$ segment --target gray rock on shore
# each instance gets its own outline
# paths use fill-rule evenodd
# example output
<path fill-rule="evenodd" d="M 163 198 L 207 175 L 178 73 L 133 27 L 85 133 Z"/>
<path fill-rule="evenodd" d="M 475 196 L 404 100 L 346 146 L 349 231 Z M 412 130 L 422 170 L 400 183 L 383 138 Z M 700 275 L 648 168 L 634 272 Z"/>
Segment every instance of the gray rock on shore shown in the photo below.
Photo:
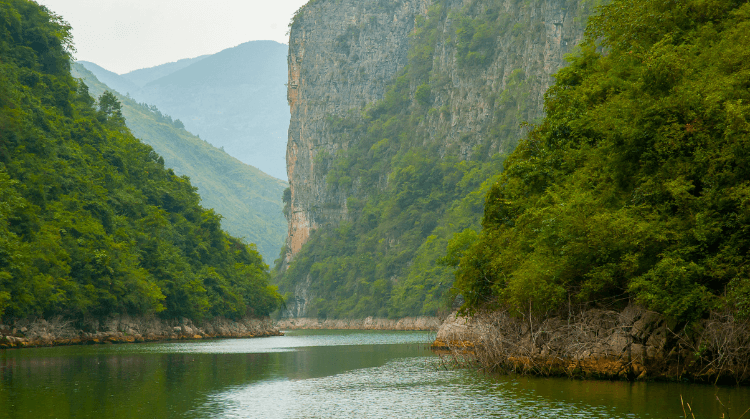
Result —
<path fill-rule="evenodd" d="M 219 318 L 204 321 L 197 325 L 191 320 L 186 318 L 167 320 L 149 317 L 114 316 L 106 319 L 90 318 L 76 323 L 60 317 L 49 319 L 25 319 L 17 321 L 11 325 L 0 325 L 0 348 L 47 346 L 106 343 L 128 343 L 165 340 L 234 337 L 248 337 L 275 336 L 281 334 L 268 317 L 264 319 L 249 318 L 234 320 Z"/>

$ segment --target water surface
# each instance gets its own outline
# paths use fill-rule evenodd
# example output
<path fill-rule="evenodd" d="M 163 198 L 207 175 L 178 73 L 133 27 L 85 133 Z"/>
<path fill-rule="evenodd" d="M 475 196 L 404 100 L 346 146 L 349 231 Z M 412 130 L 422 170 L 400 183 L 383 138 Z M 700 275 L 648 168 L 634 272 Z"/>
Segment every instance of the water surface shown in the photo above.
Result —
<path fill-rule="evenodd" d="M 683 384 L 588 381 L 507 376 L 490 376 L 467 370 L 446 369 L 446 363 L 427 349 L 434 335 L 424 332 L 340 331 L 292 331 L 281 337 L 116 345 L 106 345 L 8 350 L 0 352 L 0 418 L 70 418 L 93 417 L 124 418 L 142 417 L 165 418 L 379 418 L 383 417 L 412 418 L 683 418 L 680 395 L 695 408 L 697 418 L 720 418 L 723 411 L 716 401 L 716 395 L 732 410 L 731 417 L 736 419 L 750 404 L 750 389 Z"/>

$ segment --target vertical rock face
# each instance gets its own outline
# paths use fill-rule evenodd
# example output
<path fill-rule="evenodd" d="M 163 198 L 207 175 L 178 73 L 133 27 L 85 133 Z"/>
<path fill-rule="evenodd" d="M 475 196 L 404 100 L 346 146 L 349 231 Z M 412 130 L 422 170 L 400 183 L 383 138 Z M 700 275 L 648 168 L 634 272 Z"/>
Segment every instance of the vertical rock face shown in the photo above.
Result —
<path fill-rule="evenodd" d="M 511 152 L 525 131 L 519 124 L 524 121 L 533 122 L 544 115 L 544 93 L 554 80 L 551 75 L 565 65 L 564 57 L 582 39 L 587 17 L 591 11 L 583 0 L 314 0 L 299 11 L 290 30 L 288 99 L 291 115 L 287 153 L 287 167 L 291 190 L 291 204 L 288 212 L 289 230 L 283 271 L 308 240 L 313 229 L 335 228 L 342 221 L 357 222 L 356 203 L 370 199 L 355 172 L 336 179 L 325 177 L 340 161 L 337 154 L 356 147 L 362 132 L 345 124 L 367 125 L 362 111 L 382 99 L 398 77 L 399 94 L 410 98 L 412 104 L 392 117 L 417 120 L 414 131 L 392 134 L 409 138 L 408 147 L 422 147 L 424 152 L 467 159 Z M 285 279 L 296 297 L 289 302 L 287 315 L 295 317 L 306 316 L 311 301 L 332 299 L 327 295 L 313 295 L 316 278 L 298 269 L 294 277 Z M 388 278 L 390 288 L 399 286 L 413 262 L 408 255 Z M 398 246 L 401 231 L 388 231 L 381 235 L 382 243 Z M 387 189 L 391 173 L 387 169 L 379 176 L 378 189 Z M 416 71 L 427 75 L 419 79 L 410 76 Z M 384 278 L 366 277 L 368 284 Z M 399 252 L 415 254 L 413 250 L 399 248 Z M 433 215 L 437 221 L 444 213 Z"/>
<path fill-rule="evenodd" d="M 395 1 L 391 0 L 313 0 L 299 12 L 290 31 L 288 99 L 291 110 L 291 118 L 287 151 L 287 168 L 291 186 L 291 210 L 289 214 L 288 261 L 296 254 L 309 237 L 311 229 L 335 223 L 347 217 L 346 196 L 331 193 L 314 175 L 316 156 L 322 153 L 332 155 L 348 145 L 327 133 L 327 118 L 359 110 L 367 104 L 382 98 L 387 84 L 398 70 L 405 66 L 408 59 L 409 35 L 414 29 L 416 15 L 425 13 L 428 1 L 424 0 Z"/>
<path fill-rule="evenodd" d="M 337 138 L 327 132 L 331 117 L 363 109 L 366 105 L 382 98 L 387 85 L 408 62 L 409 34 L 413 32 L 417 15 L 425 15 L 430 2 L 426 0 L 318 0 L 310 3 L 299 12 L 290 31 L 288 99 L 291 111 L 287 157 L 287 167 L 292 194 L 288 241 L 289 249 L 288 259 L 298 252 L 309 236 L 311 229 L 337 222 L 347 217 L 346 196 L 331 193 L 315 174 L 315 157 L 324 152 L 333 157 L 338 149 L 346 149 L 348 139 Z M 434 53 L 434 72 L 447 76 L 451 88 L 436 92 L 436 103 L 449 105 L 449 120 L 442 114 L 437 114 L 425 122 L 438 129 L 448 125 L 446 135 L 441 141 L 458 142 L 464 132 L 478 131 L 492 115 L 496 94 L 517 80 L 514 75 L 526 80 L 532 78 L 526 99 L 533 116 L 543 116 L 543 94 L 553 81 L 551 75 L 565 64 L 564 57 L 582 37 L 584 24 L 579 17 L 578 0 L 554 0 L 527 2 L 508 0 L 501 4 L 513 27 L 497 38 L 497 52 L 492 62 L 468 76 L 458 70 L 455 45 L 445 42 L 437 44 Z M 473 1 L 452 0 L 444 2 L 452 11 L 464 7 L 485 8 L 487 0 Z M 447 17 L 441 24 L 444 34 L 453 30 L 451 18 Z M 503 151 L 509 151 L 515 144 L 496 144 Z M 478 140 L 460 145 L 466 153 Z"/>
<path fill-rule="evenodd" d="M 447 107 L 447 112 L 437 112 L 427 116 L 425 124 L 430 132 L 442 134 L 440 138 L 430 138 L 448 145 L 458 145 L 466 158 L 472 147 L 488 138 L 492 140 L 493 152 L 511 152 L 524 131 L 518 127 L 520 122 L 531 122 L 544 116 L 544 93 L 554 82 L 552 75 L 566 64 L 564 57 L 581 41 L 590 9 L 582 6 L 582 0 L 538 0 L 528 1 L 506 0 L 449 0 L 442 2 L 448 10 L 439 25 L 443 38 L 435 46 L 431 82 L 434 99 L 433 108 Z M 489 41 L 493 47 L 477 48 L 476 53 L 483 59 L 472 58 L 472 45 L 476 43 L 482 29 L 461 24 L 462 19 L 479 19 L 491 10 L 498 15 L 494 22 L 503 22 L 495 27 Z M 516 124 L 499 135 L 486 129 L 503 118 Z M 470 40 L 461 40 L 460 31 L 475 31 Z M 462 51 L 461 42 L 468 46 Z"/>

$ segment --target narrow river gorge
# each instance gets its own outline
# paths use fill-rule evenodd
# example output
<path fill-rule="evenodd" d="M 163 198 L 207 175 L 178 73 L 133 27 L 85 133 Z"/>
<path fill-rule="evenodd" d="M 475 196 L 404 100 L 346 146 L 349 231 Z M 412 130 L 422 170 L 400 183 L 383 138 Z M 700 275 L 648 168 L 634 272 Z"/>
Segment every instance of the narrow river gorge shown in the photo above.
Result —
<path fill-rule="evenodd" d="M 680 396 L 693 407 L 696 418 L 720 418 L 725 412 L 717 401 L 717 396 L 730 410 L 731 418 L 738 418 L 750 405 L 750 388 L 671 383 L 594 381 L 487 375 L 466 369 L 446 368 L 447 362 L 428 349 L 434 337 L 434 332 L 297 330 L 278 337 L 177 342 L 17 349 L 0 351 L 0 418 L 87 417 L 129 418 L 136 417 L 209 418 L 460 418 L 479 417 L 506 418 L 684 418 Z"/>

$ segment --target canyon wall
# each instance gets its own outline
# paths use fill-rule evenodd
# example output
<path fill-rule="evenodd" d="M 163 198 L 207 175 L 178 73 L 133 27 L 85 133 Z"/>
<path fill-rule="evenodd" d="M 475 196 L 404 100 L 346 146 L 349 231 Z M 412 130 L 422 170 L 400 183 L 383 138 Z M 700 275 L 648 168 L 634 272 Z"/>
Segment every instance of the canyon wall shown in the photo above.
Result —
<path fill-rule="evenodd" d="M 418 150 L 437 164 L 451 158 L 482 161 L 511 152 L 528 130 L 526 122 L 533 123 L 544 115 L 544 92 L 554 81 L 552 74 L 565 65 L 565 57 L 582 38 L 587 16 L 592 12 L 591 3 L 578 0 L 335 0 L 313 0 L 297 12 L 290 30 L 288 101 L 292 110 L 286 159 L 292 197 L 286 212 L 289 226 L 285 256 L 279 270 L 285 273 L 316 230 L 333 231 L 344 221 L 353 225 L 362 224 L 362 211 L 352 210 L 352 203 L 360 203 L 360 208 L 377 204 L 376 193 L 393 187 L 394 173 L 405 150 Z M 380 248 L 368 257 L 383 260 L 379 255 L 400 252 L 396 266 L 375 269 L 360 274 L 368 284 L 387 278 L 389 291 L 403 285 L 418 249 L 441 223 L 461 223 L 445 219 L 450 203 L 441 202 L 419 241 L 402 239 L 403 227 L 381 227 L 389 217 L 376 213 L 367 230 L 380 230 Z M 313 260 L 334 259 L 340 256 L 320 251 L 282 282 L 282 290 L 294 294 L 285 316 L 307 317 L 310 301 L 332 299 L 332 295 L 313 290 L 319 278 L 308 269 Z M 383 139 L 386 145 L 380 161 L 366 143 L 374 120 L 386 113 L 395 126 L 409 120 L 409 127 Z M 345 156 L 357 147 L 367 152 L 370 160 L 355 170 Z M 452 280 L 442 271 L 430 293 L 443 294 Z M 482 182 L 465 180 L 465 191 L 444 199 L 457 200 Z M 396 111 L 383 104 L 405 99 L 410 104 Z M 397 315 L 436 315 L 434 307 Z M 390 298 L 390 294 L 376 295 L 357 286 L 359 294 L 371 294 L 371 298 Z M 481 208 L 471 215 L 470 225 L 478 224 Z M 447 240 L 452 233 L 447 227 L 438 240 Z M 384 315 L 363 309 L 357 315 Z M 364 248 L 354 238 L 350 247 Z M 430 208 L 411 211 L 423 215 Z M 369 169 L 369 181 L 360 175 Z M 415 284 L 417 294 L 425 287 Z M 371 171 L 383 167 L 373 178 Z M 337 170 L 346 175 L 331 176 Z M 404 205 L 400 213 L 409 212 Z"/>

